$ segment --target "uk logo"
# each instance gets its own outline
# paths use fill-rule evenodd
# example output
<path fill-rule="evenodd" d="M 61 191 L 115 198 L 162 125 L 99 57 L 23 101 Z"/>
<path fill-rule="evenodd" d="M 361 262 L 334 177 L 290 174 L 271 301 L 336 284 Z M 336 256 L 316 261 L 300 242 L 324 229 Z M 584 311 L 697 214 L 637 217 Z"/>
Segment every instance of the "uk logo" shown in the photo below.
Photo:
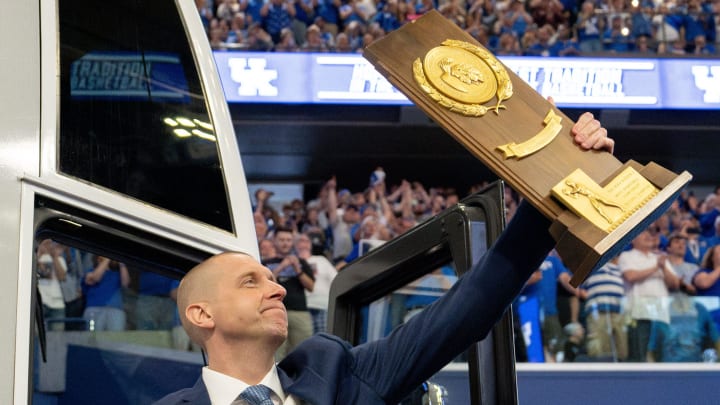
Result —
<path fill-rule="evenodd" d="M 694 77 L 694 81 L 697 88 L 704 91 L 703 101 L 706 103 L 720 103 L 720 66 L 708 66 L 705 65 L 701 66 L 692 66 L 692 73 Z"/>
<path fill-rule="evenodd" d="M 263 96 L 270 97 L 278 95 L 278 88 L 271 83 L 278 78 L 278 71 L 275 69 L 267 69 L 267 61 L 263 58 L 232 58 L 227 61 L 230 68 L 230 75 L 232 80 L 239 84 L 238 93 L 241 96 Z"/>

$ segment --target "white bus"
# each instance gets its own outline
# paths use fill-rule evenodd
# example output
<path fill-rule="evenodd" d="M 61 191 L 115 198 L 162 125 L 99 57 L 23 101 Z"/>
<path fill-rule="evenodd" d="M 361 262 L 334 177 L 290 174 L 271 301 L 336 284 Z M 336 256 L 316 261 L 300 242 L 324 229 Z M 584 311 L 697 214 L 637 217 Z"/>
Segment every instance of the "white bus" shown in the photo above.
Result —
<path fill-rule="evenodd" d="M 172 281 L 201 259 L 220 251 L 235 250 L 258 256 L 248 191 L 233 128 L 196 4 L 192 0 L 114 1 L 76 0 L 6 1 L 0 14 L 0 115 L 3 124 L 0 133 L 0 317 L 5 320 L 0 339 L 0 403 L 95 403 L 107 394 L 110 403 L 148 403 L 166 392 L 113 398 L 112 385 L 134 384 L 129 377 L 143 357 L 122 356 L 111 382 L 99 383 L 105 375 L 85 361 L 93 356 L 76 354 L 84 348 L 109 347 L 121 350 L 144 347 L 159 353 L 172 347 L 171 329 L 141 327 L 135 314 L 146 311 L 140 299 L 143 274 L 157 273 Z M 126 314 L 124 330 L 112 330 L 84 313 L 64 315 L 78 289 L 89 295 L 75 273 L 95 270 L 103 260 L 120 263 L 104 269 L 121 283 L 119 290 L 101 297 L 94 305 L 114 305 Z M 64 266 L 54 259 L 63 255 Z M 65 285 L 75 276 L 75 285 Z"/>

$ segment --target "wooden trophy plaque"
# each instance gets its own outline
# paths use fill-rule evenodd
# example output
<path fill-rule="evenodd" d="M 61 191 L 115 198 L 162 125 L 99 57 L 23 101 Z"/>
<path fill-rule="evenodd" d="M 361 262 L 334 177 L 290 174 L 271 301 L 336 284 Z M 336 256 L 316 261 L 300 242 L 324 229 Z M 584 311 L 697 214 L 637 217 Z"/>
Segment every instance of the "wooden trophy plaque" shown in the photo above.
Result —
<path fill-rule="evenodd" d="M 652 162 L 644 166 L 631 160 L 623 164 L 610 153 L 602 151 L 584 151 L 574 144 L 570 131 L 574 123 L 566 116 L 504 65 L 469 35 L 436 11 L 431 11 L 412 23 L 407 24 L 367 47 L 363 54 L 389 81 L 473 154 L 510 185 L 553 222 L 550 231 L 557 244 L 556 248 L 567 267 L 573 271 L 572 285 L 577 286 L 595 269 L 617 254 L 640 232 L 664 212 L 692 177 L 687 171 L 678 175 Z"/>

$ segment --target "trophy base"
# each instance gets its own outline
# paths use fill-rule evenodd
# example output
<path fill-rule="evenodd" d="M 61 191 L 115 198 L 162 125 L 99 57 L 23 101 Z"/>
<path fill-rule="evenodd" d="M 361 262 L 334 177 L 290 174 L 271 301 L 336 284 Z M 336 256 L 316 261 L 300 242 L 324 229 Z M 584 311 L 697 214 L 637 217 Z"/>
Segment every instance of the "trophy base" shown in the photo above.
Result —
<path fill-rule="evenodd" d="M 556 248 L 565 265 L 574 273 L 570 283 L 577 288 L 590 273 L 615 256 L 621 253 L 634 238 L 665 212 L 692 178 L 686 171 L 678 175 L 652 162 L 644 166 L 634 161 L 630 160 L 608 179 L 611 179 L 628 167 L 632 167 L 651 183 L 660 189 L 658 193 L 618 226 L 609 232 L 602 230 L 586 218 L 582 218 L 568 210 L 560 214 L 554 221 L 549 231 L 557 243 Z"/>

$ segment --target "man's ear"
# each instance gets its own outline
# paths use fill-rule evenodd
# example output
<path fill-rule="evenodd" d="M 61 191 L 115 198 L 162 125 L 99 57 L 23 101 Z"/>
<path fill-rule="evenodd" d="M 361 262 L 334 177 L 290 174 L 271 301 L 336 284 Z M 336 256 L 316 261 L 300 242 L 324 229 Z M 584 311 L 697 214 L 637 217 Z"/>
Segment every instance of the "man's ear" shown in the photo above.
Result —
<path fill-rule="evenodd" d="M 197 327 L 202 328 L 210 328 L 214 327 L 214 319 L 210 313 L 208 309 L 207 303 L 197 303 L 195 304 L 190 304 L 186 309 L 185 314 L 188 321 Z"/>

